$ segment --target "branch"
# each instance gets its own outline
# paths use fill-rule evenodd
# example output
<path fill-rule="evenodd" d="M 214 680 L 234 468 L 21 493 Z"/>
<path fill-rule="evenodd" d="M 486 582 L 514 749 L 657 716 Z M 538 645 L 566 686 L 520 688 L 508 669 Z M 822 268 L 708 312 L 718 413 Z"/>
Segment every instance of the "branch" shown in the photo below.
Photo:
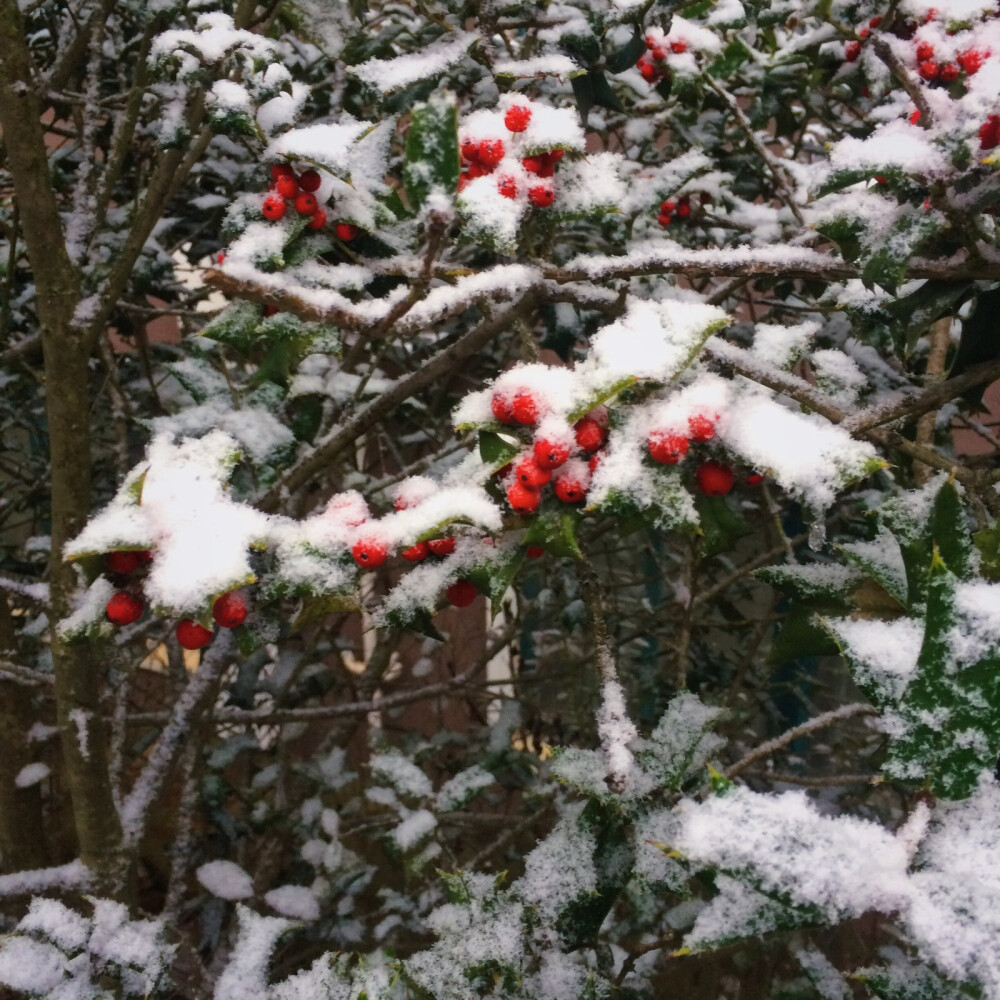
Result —
<path fill-rule="evenodd" d="M 874 34 L 871 38 L 871 45 L 873 50 L 887 67 L 903 88 L 921 113 L 918 122 L 922 128 L 929 128 L 933 123 L 933 114 L 928 104 L 922 87 L 912 76 L 885 39 Z"/>
<path fill-rule="evenodd" d="M 93 887 L 95 882 L 92 872 L 79 859 L 60 866 L 18 872 L 0 876 L 0 898 L 36 895 L 54 891 L 71 892 L 83 892 Z"/>
<path fill-rule="evenodd" d="M 876 709 L 867 703 L 852 703 L 825 713 L 789 730 L 777 737 L 760 745 L 748 753 L 735 764 L 725 770 L 724 775 L 728 780 L 737 776 L 758 760 L 768 757 L 800 737 L 817 731 L 844 720 L 858 716 L 877 715 Z"/>
<path fill-rule="evenodd" d="M 529 290 L 519 302 L 485 320 L 448 347 L 441 350 L 419 369 L 396 383 L 345 423 L 331 430 L 314 449 L 287 472 L 280 483 L 270 489 L 261 499 L 259 507 L 268 513 L 277 510 L 284 498 L 307 485 L 311 480 L 325 470 L 334 459 L 353 445 L 358 436 L 366 432 L 397 406 L 425 388 L 435 383 L 458 364 L 473 355 L 513 322 L 517 315 L 532 308 L 541 296 L 536 285 Z"/>

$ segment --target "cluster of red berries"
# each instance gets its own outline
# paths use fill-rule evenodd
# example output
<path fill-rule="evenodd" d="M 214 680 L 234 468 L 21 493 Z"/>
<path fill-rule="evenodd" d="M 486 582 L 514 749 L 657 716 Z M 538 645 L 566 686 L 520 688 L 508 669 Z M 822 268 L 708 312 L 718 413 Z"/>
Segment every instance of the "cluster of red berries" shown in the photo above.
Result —
<path fill-rule="evenodd" d="M 1000 115 L 994 114 L 990 114 L 987 119 L 980 127 L 978 131 L 980 142 L 980 148 L 983 150 L 989 150 L 997 147 L 1000 143 Z"/>
<path fill-rule="evenodd" d="M 107 619 L 112 623 L 119 626 L 131 624 L 141 616 L 144 610 L 144 602 L 138 595 L 123 589 L 114 593 L 107 603 L 105 611 Z M 236 628 L 247 619 L 248 607 L 245 596 L 240 591 L 232 591 L 222 595 L 214 602 L 212 612 L 214 620 L 223 628 Z M 153 554 L 148 551 L 121 550 L 109 553 L 106 558 L 107 570 L 116 577 L 128 577 L 153 560 Z M 186 649 L 201 649 L 213 639 L 213 632 L 192 619 L 184 619 L 177 624 L 176 633 L 179 644 Z"/>
<path fill-rule="evenodd" d="M 666 49 L 668 45 L 671 52 L 679 55 L 687 50 L 687 43 L 679 39 L 667 43 L 666 39 L 659 39 L 652 35 L 646 35 L 645 42 L 647 50 L 637 61 L 636 66 L 644 79 L 650 83 L 669 75 L 669 69 L 663 64 L 666 58 Z"/>
<path fill-rule="evenodd" d="M 462 191 L 472 179 L 493 174 L 508 152 L 502 138 L 485 138 L 478 141 L 467 137 L 461 144 L 460 151 L 464 167 L 459 179 L 458 190 Z M 526 172 L 543 179 L 554 177 L 555 164 L 565 155 L 561 148 L 523 158 L 521 162 Z M 526 130 L 531 120 L 532 110 L 525 105 L 514 105 L 507 110 L 504 117 L 505 127 L 512 133 L 520 133 Z M 532 205 L 542 208 L 550 207 L 555 198 L 555 190 L 551 184 L 533 184 L 528 187 L 527 196 Z M 514 199 L 519 195 L 518 180 L 509 174 L 498 176 L 497 189 L 503 197 Z"/>
<path fill-rule="evenodd" d="M 507 501 L 514 513 L 524 515 L 537 511 L 542 499 L 542 489 L 551 482 L 556 497 L 566 503 L 577 503 L 585 499 L 592 474 L 601 458 L 601 450 L 607 439 L 607 414 L 602 406 L 577 421 L 573 428 L 576 449 L 566 442 L 536 435 L 530 452 L 498 472 L 501 476 L 509 479 L 506 488 Z M 533 426 L 537 424 L 542 408 L 529 390 L 523 389 L 509 395 L 499 391 L 494 392 L 491 402 L 492 413 L 500 423 Z M 587 456 L 587 460 L 573 457 L 575 449 Z M 529 557 L 536 558 L 543 553 L 529 551 Z"/>
<path fill-rule="evenodd" d="M 678 464 L 688 452 L 691 443 L 707 443 L 716 436 L 715 424 L 718 418 L 702 413 L 691 415 L 688 420 L 688 431 L 686 435 L 674 429 L 654 428 L 647 437 L 647 448 L 651 458 L 659 464 L 672 465 Z M 695 471 L 695 477 L 700 490 L 706 495 L 716 497 L 728 494 L 734 485 L 735 477 L 733 470 L 724 464 L 711 459 L 700 464 Z M 745 478 L 748 485 L 755 486 L 763 482 L 763 475 L 753 472 Z"/>
<path fill-rule="evenodd" d="M 869 35 L 871 30 L 879 27 L 882 21 L 882 16 L 875 16 L 870 19 L 867 26 L 860 28 L 857 32 L 858 40 L 854 40 L 847 43 L 845 47 L 845 61 L 852 63 L 856 61 L 859 57 L 862 43 Z"/>
<path fill-rule="evenodd" d="M 657 221 L 661 227 L 668 227 L 674 217 L 681 220 L 689 218 L 691 213 L 690 195 L 685 195 L 676 200 L 666 199 L 660 203 Z"/>
<path fill-rule="evenodd" d="M 916 54 L 919 74 L 925 81 L 947 85 L 955 81 L 963 72 L 968 76 L 974 75 L 981 67 L 988 53 L 974 48 L 965 50 L 957 54 L 954 61 L 940 61 L 935 58 L 935 49 L 931 43 L 924 41 L 917 45 Z"/>
<path fill-rule="evenodd" d="M 298 176 L 290 165 L 278 164 L 272 166 L 272 180 L 269 193 L 264 199 L 261 210 L 264 217 L 270 221 L 278 221 L 283 218 L 289 205 L 293 205 L 299 215 L 309 217 L 307 229 L 320 230 L 327 223 L 327 213 L 318 203 L 315 193 L 322 184 L 320 174 L 314 170 L 307 170 Z M 352 240 L 359 234 L 356 226 L 342 222 L 336 225 L 337 237 L 346 243 Z"/>

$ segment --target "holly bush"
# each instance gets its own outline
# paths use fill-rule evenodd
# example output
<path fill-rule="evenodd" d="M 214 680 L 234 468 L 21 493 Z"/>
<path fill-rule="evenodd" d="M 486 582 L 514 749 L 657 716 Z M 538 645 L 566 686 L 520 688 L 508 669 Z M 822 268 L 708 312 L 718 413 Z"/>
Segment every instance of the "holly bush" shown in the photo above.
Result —
<path fill-rule="evenodd" d="M 1000 785 L 1000 464 L 988 389 L 1000 376 L 994 321 L 999 292 L 1000 20 L 990 3 L 918 0 L 642 0 L 427 2 L 0 0 L 0 331 L 3 453 L 0 457 L 0 984 L 35 997 L 186 997 L 373 1000 L 687 998 L 1000 998 Z"/>

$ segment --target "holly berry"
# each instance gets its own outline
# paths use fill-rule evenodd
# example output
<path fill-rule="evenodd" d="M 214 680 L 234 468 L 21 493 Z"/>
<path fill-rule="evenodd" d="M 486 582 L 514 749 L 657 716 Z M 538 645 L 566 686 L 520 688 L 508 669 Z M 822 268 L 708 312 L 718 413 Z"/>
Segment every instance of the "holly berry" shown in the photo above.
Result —
<path fill-rule="evenodd" d="M 715 420 L 704 414 L 695 414 L 690 416 L 688 421 L 689 437 L 691 441 L 698 443 L 704 443 L 712 440 L 715 436 Z"/>
<path fill-rule="evenodd" d="M 846 62 L 851 63 L 856 62 L 860 55 L 861 47 L 861 43 L 858 41 L 850 41 L 845 46 L 844 58 Z"/>
<path fill-rule="evenodd" d="M 284 175 L 276 179 L 275 186 L 275 192 L 283 198 L 288 199 L 294 199 L 299 192 L 301 186 L 292 175 Z"/>
<path fill-rule="evenodd" d="M 661 227 L 667 227 L 671 224 L 672 216 L 661 212 L 656 219 Z"/>
<path fill-rule="evenodd" d="M 533 559 L 541 558 L 545 554 L 545 550 L 542 546 L 534 545 L 530 545 L 525 552 L 526 558 Z"/>
<path fill-rule="evenodd" d="M 653 460 L 661 464 L 677 464 L 688 451 L 689 441 L 682 435 L 660 430 L 654 430 L 649 435 L 647 441 L 648 450 Z"/>
<path fill-rule="evenodd" d="M 299 184 L 303 191 L 312 193 L 319 189 L 322 182 L 320 174 L 314 170 L 307 170 L 300 175 Z"/>
<path fill-rule="evenodd" d="M 501 195 L 506 198 L 513 199 L 517 197 L 517 184 L 513 177 L 502 177 L 498 182 L 498 190 Z"/>
<path fill-rule="evenodd" d="M 456 545 L 456 539 L 452 537 L 430 540 L 427 544 L 431 553 L 437 556 L 445 556 L 454 552 Z"/>
<path fill-rule="evenodd" d="M 939 73 L 939 65 L 934 61 L 929 59 L 921 62 L 918 67 L 919 75 L 926 80 L 932 80 L 937 78 Z"/>
<path fill-rule="evenodd" d="M 915 109 L 910 115 L 908 120 L 910 124 L 915 125 L 918 123 L 921 117 L 922 113 L 919 109 Z"/>
<path fill-rule="evenodd" d="M 650 52 L 654 59 L 658 61 L 662 61 L 665 59 L 666 51 L 661 47 L 658 46 L 653 48 Z"/>
<path fill-rule="evenodd" d="M 213 603 L 213 618 L 221 626 L 227 628 L 234 628 L 242 624 L 246 620 L 248 612 L 248 604 L 243 594 L 238 591 L 232 591 L 222 595 Z"/>
<path fill-rule="evenodd" d="M 598 421 L 591 417 L 584 417 L 574 425 L 575 435 L 578 446 L 585 452 L 594 452 L 604 444 L 607 439 L 607 430 Z"/>
<path fill-rule="evenodd" d="M 179 643 L 183 648 L 191 650 L 201 649 L 210 643 L 213 637 L 213 631 L 190 619 L 183 619 L 176 627 L 176 635 Z"/>
<path fill-rule="evenodd" d="M 559 162 L 564 156 L 565 150 L 561 148 L 557 148 L 550 151 L 544 155 L 553 163 Z"/>
<path fill-rule="evenodd" d="M 542 157 L 527 157 L 522 159 L 522 165 L 527 172 L 535 174 L 538 174 L 542 167 Z"/>
<path fill-rule="evenodd" d="M 543 208 L 548 207 L 553 203 L 555 195 L 552 188 L 539 185 L 530 188 L 528 192 L 528 198 L 531 203 L 537 207 Z"/>
<path fill-rule="evenodd" d="M 521 105 L 515 105 L 508 109 L 505 115 L 504 120 L 505 125 L 508 130 L 514 133 L 519 133 L 525 131 L 532 117 L 532 112 L 529 107 Z"/>
<path fill-rule="evenodd" d="M 980 126 L 978 133 L 980 140 L 980 148 L 983 150 L 993 149 L 1000 144 L 1000 115 L 989 115 L 984 124 Z"/>
<path fill-rule="evenodd" d="M 640 73 L 647 82 L 651 82 L 656 79 L 658 72 L 656 68 L 652 63 L 642 60 L 636 65 L 638 65 Z"/>
<path fill-rule="evenodd" d="M 868 23 L 870 28 L 874 29 L 878 28 L 881 24 L 883 19 L 882 16 L 875 16 L 870 19 Z"/>
<path fill-rule="evenodd" d="M 516 514 L 523 515 L 534 513 L 538 508 L 541 502 L 541 496 L 539 492 L 527 487 L 516 480 L 507 489 L 507 501 L 511 508 Z"/>
<path fill-rule="evenodd" d="M 951 62 L 940 65 L 939 78 L 946 83 L 950 83 L 957 79 L 960 73 L 959 67 L 956 63 Z"/>
<path fill-rule="evenodd" d="M 573 471 L 565 471 L 557 477 L 554 484 L 554 492 L 559 499 L 566 503 L 575 503 L 583 500 L 586 495 L 588 484 L 583 476 Z"/>
<path fill-rule="evenodd" d="M 498 422 L 510 424 L 514 422 L 514 416 L 511 401 L 507 396 L 499 392 L 494 392 L 491 401 L 491 410 L 494 417 Z"/>
<path fill-rule="evenodd" d="M 691 212 L 690 202 L 687 198 L 683 198 L 678 203 L 676 210 L 676 215 L 680 218 L 685 218 L 689 216 Z"/>
<path fill-rule="evenodd" d="M 503 158 L 505 154 L 504 142 L 500 139 L 484 139 L 479 142 L 477 151 L 479 162 L 488 167 L 495 167 Z"/>
<path fill-rule="evenodd" d="M 732 489 L 734 482 L 734 474 L 731 468 L 721 463 L 714 461 L 707 461 L 701 464 L 696 471 L 696 476 L 699 487 L 707 496 L 717 497 L 725 495 Z"/>
<path fill-rule="evenodd" d="M 411 562 L 419 562 L 426 558 L 430 550 L 427 542 L 421 541 L 401 552 L 402 557 Z"/>
<path fill-rule="evenodd" d="M 478 143 L 471 139 L 467 139 L 463 140 L 460 146 L 460 150 L 462 159 L 471 164 L 478 159 Z"/>
<path fill-rule="evenodd" d="M 685 52 L 687 47 L 686 41 L 682 40 L 676 40 L 670 43 L 670 48 L 673 53 L 677 54 L 681 54 Z"/>
<path fill-rule="evenodd" d="M 314 214 L 318 208 L 318 203 L 315 195 L 307 192 L 302 192 L 295 197 L 294 204 L 295 208 L 298 214 L 304 216 L 309 216 Z"/>
<path fill-rule="evenodd" d="M 364 538 L 355 543 L 352 549 L 352 554 L 355 561 L 361 568 L 373 569 L 383 564 L 388 556 L 388 547 L 378 539 L 370 538 Z"/>
<path fill-rule="evenodd" d="M 969 49 L 959 53 L 956 58 L 958 63 L 966 74 L 970 76 L 975 74 L 981 67 L 985 59 L 990 53 L 975 49 Z"/>
<path fill-rule="evenodd" d="M 551 471 L 539 465 L 532 455 L 521 459 L 515 467 L 515 476 L 520 483 L 529 488 L 537 490 L 548 483 L 552 477 Z"/>
<path fill-rule="evenodd" d="M 119 626 L 123 626 L 134 622 L 141 616 L 144 606 L 142 600 L 132 594 L 123 591 L 114 594 L 106 604 L 106 617 L 112 623 Z"/>
<path fill-rule="evenodd" d="M 343 242 L 351 242 L 358 236 L 358 227 L 347 223 L 338 223 L 335 228 L 337 238 Z"/>
<path fill-rule="evenodd" d="M 113 573 L 124 575 L 132 574 L 142 563 L 142 553 L 135 551 L 115 551 L 107 554 L 106 563 L 109 570 Z"/>
<path fill-rule="evenodd" d="M 758 486 L 763 482 L 764 476 L 759 473 L 752 473 L 747 475 L 746 479 L 746 483 L 751 486 Z"/>
<path fill-rule="evenodd" d="M 294 177 L 294 170 L 290 165 L 284 164 L 275 164 L 271 166 L 272 179 L 276 181 L 284 176 L 290 176 Z"/>
<path fill-rule="evenodd" d="M 307 229 L 317 230 L 321 229 L 327 222 L 327 214 L 322 208 L 317 208 L 316 213 L 315 211 L 307 224 Z"/>
<path fill-rule="evenodd" d="M 676 203 L 672 200 L 668 199 L 661 202 L 659 209 L 659 213 L 670 215 L 676 210 Z"/>
<path fill-rule="evenodd" d="M 594 473 L 603 459 L 605 453 L 603 449 L 593 452 L 587 462 L 587 467 L 591 474 Z"/>
<path fill-rule="evenodd" d="M 554 442 L 544 438 L 540 438 L 534 442 L 533 451 L 534 463 L 542 470 L 552 470 L 564 464 L 570 458 L 570 448 L 562 443 Z"/>
<path fill-rule="evenodd" d="M 277 195 L 270 195 L 264 199 L 261 211 L 264 217 L 271 221 L 278 221 L 285 215 L 286 209 L 286 203 L 283 198 Z"/>
<path fill-rule="evenodd" d="M 539 411 L 538 404 L 530 392 L 520 391 L 515 394 L 511 403 L 511 411 L 514 421 L 521 425 L 528 426 L 534 425 L 538 421 Z"/>
<path fill-rule="evenodd" d="M 460 580 L 447 588 L 445 592 L 447 600 L 455 607 L 465 607 L 471 604 L 478 594 L 478 589 L 471 581 L 465 580 Z"/>
<path fill-rule="evenodd" d="M 916 56 L 918 63 L 933 59 L 934 53 L 934 46 L 930 43 L 925 41 L 918 44 L 916 51 Z"/>

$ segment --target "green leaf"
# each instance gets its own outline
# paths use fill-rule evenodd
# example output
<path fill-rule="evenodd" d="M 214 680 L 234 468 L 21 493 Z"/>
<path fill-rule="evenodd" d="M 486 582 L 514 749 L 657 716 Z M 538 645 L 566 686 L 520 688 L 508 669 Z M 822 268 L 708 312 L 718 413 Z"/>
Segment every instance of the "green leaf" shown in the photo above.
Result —
<path fill-rule="evenodd" d="M 988 580 L 1000 580 L 1000 522 L 995 522 L 993 526 L 975 533 L 972 537 L 973 542 L 980 555 L 980 572 Z"/>
<path fill-rule="evenodd" d="M 570 79 L 578 112 L 582 121 L 586 123 L 589 112 L 596 102 L 596 97 L 593 79 L 589 73 L 575 75 Z"/>
<path fill-rule="evenodd" d="M 738 38 L 729 42 L 722 52 L 708 68 L 708 72 L 713 76 L 725 79 L 733 75 L 740 66 L 752 56 L 752 51 Z"/>
<path fill-rule="evenodd" d="M 836 655 L 839 651 L 837 644 L 816 615 L 819 608 L 795 605 L 782 622 L 780 629 L 772 643 L 768 656 L 768 662 L 775 667 L 804 657 L 830 655 Z M 843 608 L 830 608 L 831 613 L 842 612 Z"/>
<path fill-rule="evenodd" d="M 890 292 L 894 292 L 898 285 L 906 279 L 908 261 L 921 247 L 942 230 L 944 222 L 937 213 L 924 212 L 920 209 L 912 209 L 897 218 L 888 232 L 878 240 L 878 247 L 863 266 L 861 278 L 867 286 L 877 285 Z"/>
<path fill-rule="evenodd" d="M 561 505 L 557 507 L 543 506 L 533 519 L 524 537 L 524 546 L 539 545 L 554 555 L 582 560 L 583 556 L 577 540 L 576 533 L 581 513 L 575 510 L 568 510 Z"/>
<path fill-rule="evenodd" d="M 638 26 L 633 29 L 633 33 L 625 44 L 618 48 L 607 52 L 605 61 L 608 71 L 614 74 L 621 73 L 634 66 L 640 57 L 646 50 L 644 35 Z"/>
<path fill-rule="evenodd" d="M 610 85 L 604 72 L 600 70 L 591 70 L 594 98 L 594 105 L 611 110 L 621 112 L 625 110 L 618 97 Z"/>
<path fill-rule="evenodd" d="M 802 565 L 781 565 L 765 567 L 755 571 L 754 576 L 803 601 L 815 601 L 830 602 L 847 607 L 846 594 L 863 579 L 858 569 L 834 563 L 813 563 Z"/>
<path fill-rule="evenodd" d="M 701 549 L 702 557 L 707 558 L 731 550 L 736 540 L 750 532 L 751 528 L 745 519 L 722 497 L 710 497 L 701 495 L 695 498 L 703 540 Z"/>
<path fill-rule="evenodd" d="M 256 328 L 261 319 L 261 307 L 256 303 L 238 301 L 228 305 L 201 330 L 199 335 L 228 345 L 242 351 L 247 350 L 254 340 Z"/>
<path fill-rule="evenodd" d="M 877 583 L 905 609 L 909 602 L 908 584 L 906 568 L 900 547 L 894 535 L 884 527 L 880 527 L 876 540 L 869 542 L 846 543 L 838 547 L 848 561 L 854 564 L 866 575 Z"/>
<path fill-rule="evenodd" d="M 410 204 L 415 208 L 422 206 L 432 190 L 441 189 L 451 196 L 457 189 L 460 168 L 457 115 L 455 103 L 442 97 L 414 107 L 411 113 L 409 129 L 406 137 L 403 179 Z"/>
<path fill-rule="evenodd" d="M 975 576 L 975 556 L 963 506 L 954 480 L 947 479 L 937 494 L 932 508 L 929 527 L 934 546 L 947 568 L 960 579 L 969 580 Z"/>
<path fill-rule="evenodd" d="M 479 452 L 483 463 L 493 468 L 500 468 L 512 460 L 521 451 L 521 442 L 488 430 L 482 429 L 479 433 Z"/>

